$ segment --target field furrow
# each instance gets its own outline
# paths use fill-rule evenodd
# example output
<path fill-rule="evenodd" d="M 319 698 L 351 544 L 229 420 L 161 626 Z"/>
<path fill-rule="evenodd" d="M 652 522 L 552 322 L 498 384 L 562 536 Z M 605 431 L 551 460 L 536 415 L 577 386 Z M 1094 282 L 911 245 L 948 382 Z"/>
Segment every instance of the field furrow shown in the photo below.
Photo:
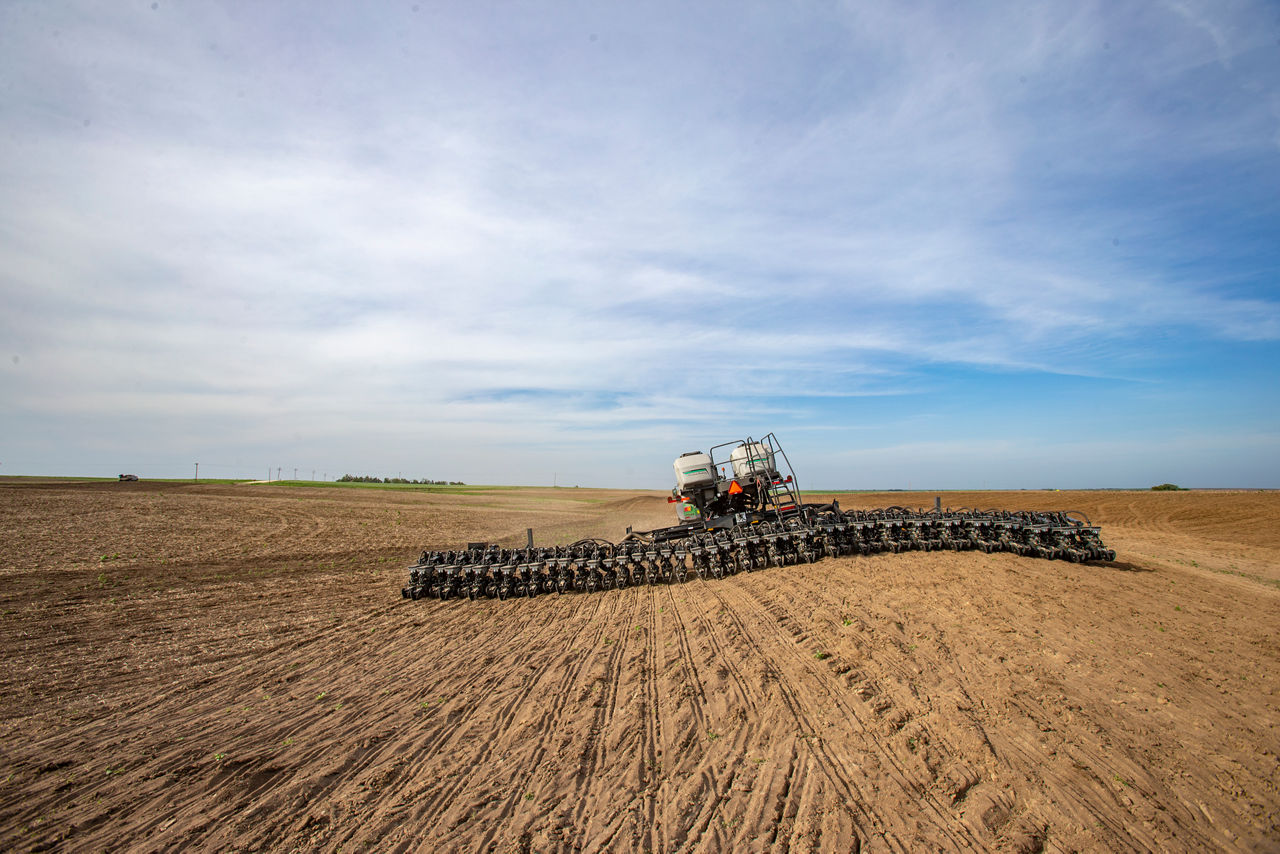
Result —
<path fill-rule="evenodd" d="M 417 550 L 485 538 L 519 543 L 530 525 L 541 541 L 606 536 L 665 522 L 666 504 L 658 494 L 580 490 L 504 490 L 485 495 L 241 486 L 0 483 L 0 532 L 9 542 L 0 584 L 0 845 L 6 850 L 195 849 L 451 851 L 800 851 L 1268 849 L 1280 844 L 1280 679 L 1279 496 L 1272 493 L 1040 493 L 951 495 L 950 505 L 1085 509 L 1121 554 L 1116 564 L 1084 566 L 1001 555 L 943 552 L 839 558 L 704 581 L 505 601 L 402 601 L 398 592 Z M 931 502 L 931 496 L 839 496 L 843 506 Z"/>

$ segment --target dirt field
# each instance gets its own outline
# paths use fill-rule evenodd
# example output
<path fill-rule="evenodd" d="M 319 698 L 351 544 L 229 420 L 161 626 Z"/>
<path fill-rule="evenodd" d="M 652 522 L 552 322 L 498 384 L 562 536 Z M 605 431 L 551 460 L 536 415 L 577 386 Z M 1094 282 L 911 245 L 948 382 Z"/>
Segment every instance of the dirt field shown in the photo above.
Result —
<path fill-rule="evenodd" d="M 504 490 L 470 495 L 278 487 L 0 481 L 0 762 L 0 848 L 7 850 L 264 850 L 493 851 L 1172 850 L 1280 849 L 1280 493 L 992 493 L 943 496 L 947 506 L 1083 509 L 1119 554 L 1116 564 L 1084 566 L 999 555 L 935 553 L 846 558 L 704 582 L 507 602 L 405 602 L 398 595 L 416 551 L 484 539 L 520 542 L 531 525 L 540 544 L 668 523 L 661 494 L 567 489 Z M 932 495 L 841 495 L 842 506 L 932 505 Z"/>

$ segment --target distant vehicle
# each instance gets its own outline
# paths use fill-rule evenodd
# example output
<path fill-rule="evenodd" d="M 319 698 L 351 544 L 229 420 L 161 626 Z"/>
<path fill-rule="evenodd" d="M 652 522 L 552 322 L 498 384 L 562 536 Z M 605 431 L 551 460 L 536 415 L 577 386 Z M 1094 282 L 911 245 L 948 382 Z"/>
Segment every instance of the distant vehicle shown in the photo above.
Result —
<path fill-rule="evenodd" d="M 138 481 L 139 479 L 137 475 L 131 474 L 119 474 L 119 481 Z"/>

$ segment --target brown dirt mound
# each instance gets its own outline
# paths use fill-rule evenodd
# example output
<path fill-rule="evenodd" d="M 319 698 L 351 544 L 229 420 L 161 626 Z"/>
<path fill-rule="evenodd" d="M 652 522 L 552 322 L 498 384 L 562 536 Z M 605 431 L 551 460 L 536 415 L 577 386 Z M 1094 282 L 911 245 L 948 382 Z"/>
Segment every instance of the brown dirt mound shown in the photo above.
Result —
<path fill-rule="evenodd" d="M 1250 850 L 1280 846 L 1280 736 L 1277 732 L 1280 496 L 1273 493 L 1027 493 L 944 496 L 944 504 L 1082 509 L 1104 526 L 1104 539 L 1122 552 L 1116 565 L 1083 566 L 998 555 L 936 553 L 830 560 L 714 581 L 502 603 L 405 602 L 397 597 L 407 563 L 424 546 L 557 533 L 610 536 L 668 513 L 660 494 L 540 489 L 466 496 L 250 486 L 119 490 L 100 485 L 0 486 L 0 533 L 7 544 L 0 596 L 5 663 L 0 672 L 0 843 L 6 850 L 79 849 L 670 850 Z M 842 506 L 932 505 L 932 495 L 839 496 Z"/>

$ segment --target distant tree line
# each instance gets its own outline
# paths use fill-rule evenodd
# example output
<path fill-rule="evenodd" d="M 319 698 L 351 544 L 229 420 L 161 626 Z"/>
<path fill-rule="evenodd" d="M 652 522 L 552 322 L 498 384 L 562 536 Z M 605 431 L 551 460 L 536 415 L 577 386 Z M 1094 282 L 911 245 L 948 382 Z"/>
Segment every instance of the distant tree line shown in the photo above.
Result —
<path fill-rule="evenodd" d="M 427 479 L 409 479 L 398 477 L 391 477 L 381 478 L 367 475 L 357 476 L 346 474 L 336 480 L 340 482 L 380 483 L 391 484 L 441 485 L 466 485 L 460 481 L 433 480 Z"/>

